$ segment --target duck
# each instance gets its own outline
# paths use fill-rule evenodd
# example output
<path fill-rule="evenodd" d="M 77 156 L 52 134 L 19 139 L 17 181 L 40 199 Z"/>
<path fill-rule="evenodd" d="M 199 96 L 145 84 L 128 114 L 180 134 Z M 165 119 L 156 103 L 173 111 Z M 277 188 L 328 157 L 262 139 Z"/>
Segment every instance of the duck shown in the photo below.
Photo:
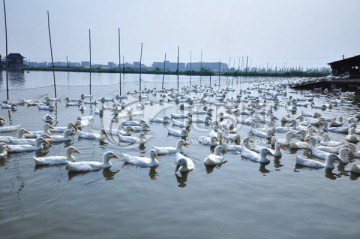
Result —
<path fill-rule="evenodd" d="M 102 142 L 105 142 L 106 138 L 107 135 L 106 130 L 102 129 L 98 132 L 100 133 L 90 132 L 86 132 L 79 130 L 76 132 L 79 138 L 87 139 L 92 140 L 98 140 Z"/>
<path fill-rule="evenodd" d="M 215 166 L 220 165 L 226 162 L 222 154 L 223 147 L 220 145 L 219 145 L 214 149 L 214 153 L 209 154 L 204 160 L 204 164 L 208 166 Z"/>
<path fill-rule="evenodd" d="M 171 135 L 177 137 L 187 137 L 188 135 L 188 133 L 186 129 L 184 128 L 179 130 L 171 128 L 167 128 L 168 130 L 168 135 Z"/>
<path fill-rule="evenodd" d="M 353 163 L 350 169 L 350 172 L 358 174 L 360 174 L 360 165 L 359 165 L 355 163 Z"/>
<path fill-rule="evenodd" d="M 120 158 L 111 151 L 108 151 L 103 154 L 102 162 L 90 161 L 83 161 L 75 162 L 67 161 L 67 168 L 69 172 L 85 172 L 96 171 L 107 168 L 110 168 L 112 165 L 110 161 L 110 160 L 114 158 L 116 159 Z"/>
<path fill-rule="evenodd" d="M 267 148 L 271 155 L 275 156 L 276 157 L 281 157 L 282 155 L 282 153 L 280 149 L 283 147 L 280 142 L 275 142 L 274 149 L 274 150 L 263 146 L 255 145 L 253 142 L 250 147 L 251 147 L 251 150 L 256 152 L 259 153 L 260 153 L 261 149 L 266 148 Z"/>
<path fill-rule="evenodd" d="M 191 119 L 190 122 L 193 123 L 201 123 L 210 124 L 211 122 L 211 117 L 208 116 L 203 119 L 199 118 Z"/>
<path fill-rule="evenodd" d="M 185 114 L 187 115 L 183 114 L 171 114 L 171 119 L 186 119 L 184 118 L 190 119 L 192 118 L 192 114 L 190 113 Z"/>
<path fill-rule="evenodd" d="M 143 120 L 138 120 L 140 121 L 132 120 L 126 120 L 128 121 L 123 121 L 122 124 L 124 126 L 140 126 L 145 123 L 147 123 Z"/>
<path fill-rule="evenodd" d="M 329 146 L 317 145 L 316 148 L 323 151 L 335 154 L 339 154 L 339 150 L 345 147 L 344 145 L 337 146 L 331 147 L 333 146 Z"/>
<path fill-rule="evenodd" d="M 360 139 L 355 133 L 355 127 L 350 127 L 348 131 L 348 133 L 345 137 L 345 140 L 351 143 L 356 143 L 360 141 Z"/>
<path fill-rule="evenodd" d="M 141 124 L 141 126 L 127 126 L 130 127 L 130 130 L 137 133 L 138 132 L 144 132 L 149 131 L 149 127 L 146 123 L 142 123 L 144 124 Z"/>
<path fill-rule="evenodd" d="M 348 146 L 348 147 L 351 151 L 354 158 L 360 158 L 360 151 L 357 146 L 353 143 L 349 143 Z"/>
<path fill-rule="evenodd" d="M 183 155 L 182 153 L 178 152 L 176 154 L 176 167 L 175 172 L 186 173 L 187 173 L 195 169 L 195 166 L 192 160 L 189 158 Z"/>
<path fill-rule="evenodd" d="M 306 142 L 299 140 L 291 140 L 289 146 L 290 149 L 307 149 L 309 146 L 310 145 Z"/>
<path fill-rule="evenodd" d="M 38 137 L 36 140 L 35 145 L 23 144 L 25 145 L 6 145 L 8 146 L 8 150 L 6 150 L 10 153 L 14 153 L 29 152 L 33 151 L 42 150 L 43 149 L 43 145 L 44 143 L 48 143 L 48 141 L 42 137 Z"/>
<path fill-rule="evenodd" d="M 311 151 L 312 155 L 316 157 L 321 159 L 326 160 L 326 158 L 332 153 L 326 152 L 316 148 L 316 144 L 317 142 L 316 138 L 312 137 L 310 137 L 309 140 L 309 145 L 308 149 Z"/>
<path fill-rule="evenodd" d="M 5 120 L 0 116 L 0 127 L 4 125 L 5 124 Z"/>
<path fill-rule="evenodd" d="M 149 152 L 150 154 L 150 158 L 146 157 L 134 156 L 123 153 L 120 153 L 121 158 L 123 158 L 125 162 L 142 167 L 155 167 L 159 166 L 160 163 L 158 159 L 158 156 L 155 149 L 151 149 Z"/>
<path fill-rule="evenodd" d="M 175 119 L 171 119 L 173 127 L 174 126 L 175 126 L 183 128 L 188 128 L 190 125 L 190 121 L 188 120 L 184 120 L 183 122 Z"/>
<path fill-rule="evenodd" d="M 339 157 L 338 157 L 342 163 L 349 163 L 348 157 L 346 157 L 350 155 L 351 157 L 353 154 L 349 148 L 341 148 L 339 151 Z"/>
<path fill-rule="evenodd" d="M 258 129 L 252 128 L 251 128 L 249 132 L 250 134 L 255 135 L 262 138 L 266 138 L 270 139 L 273 135 L 273 130 L 269 129 L 265 132 Z"/>
<path fill-rule="evenodd" d="M 151 123 L 159 123 L 166 124 L 170 123 L 170 118 L 167 116 L 162 117 L 164 118 L 154 118 L 156 117 L 149 119 L 150 124 Z"/>
<path fill-rule="evenodd" d="M 17 139 L 24 139 L 24 135 L 29 132 L 26 129 L 22 128 L 21 128 L 17 130 L 17 137 L 11 136 L 0 136 L 0 142 L 11 143 L 12 140 Z"/>
<path fill-rule="evenodd" d="M 42 117 L 42 120 L 46 123 L 52 124 L 54 121 L 54 119 L 51 115 L 47 114 L 46 115 Z"/>
<path fill-rule="evenodd" d="M 215 147 L 215 146 L 219 145 L 219 141 L 218 138 L 213 136 L 214 137 L 204 136 L 199 136 L 198 141 L 201 144 L 207 146 Z"/>
<path fill-rule="evenodd" d="M 275 142 L 280 142 L 281 144 L 281 145 L 285 146 L 289 146 L 291 142 L 291 139 L 295 137 L 295 136 L 294 132 L 290 131 L 285 133 L 285 138 L 283 139 L 284 138 L 277 139 L 274 135 L 271 139 L 271 144 L 274 145 L 275 145 Z"/>
<path fill-rule="evenodd" d="M 51 135 L 51 131 L 50 130 L 54 127 L 51 124 L 47 123 L 45 123 L 43 127 L 43 131 L 30 131 L 24 135 L 26 139 L 27 138 L 37 138 L 39 134 L 40 135 L 44 134 L 47 135 Z"/>
<path fill-rule="evenodd" d="M 51 128 L 50 131 L 52 133 L 62 133 L 67 129 L 72 129 L 77 130 L 77 128 L 75 124 L 71 122 L 66 125 L 68 126 L 52 126 L 52 130 Z"/>
<path fill-rule="evenodd" d="M 338 157 L 334 154 L 329 154 L 326 158 L 326 161 L 324 162 L 326 163 L 315 160 L 307 158 L 302 157 L 298 155 L 296 155 L 296 164 L 306 167 L 315 168 L 319 169 L 320 168 L 335 169 L 334 162 Z"/>
<path fill-rule="evenodd" d="M 330 139 L 330 135 L 328 133 L 324 133 L 323 136 L 322 140 L 320 142 L 321 145 L 326 146 L 333 147 L 337 147 L 345 144 L 344 143 L 343 141 L 331 141 Z"/>
<path fill-rule="evenodd" d="M 252 161 L 259 163 L 266 164 L 270 163 L 270 160 L 266 158 L 266 155 L 271 153 L 270 152 L 267 148 L 263 148 L 260 150 L 260 154 L 253 151 L 243 146 L 242 149 L 241 153 L 242 157 L 244 157 L 251 160 Z"/>
<path fill-rule="evenodd" d="M 351 124 L 347 126 L 337 127 L 329 127 L 329 123 L 326 121 L 324 121 L 323 123 L 322 121 L 323 127 L 324 132 L 328 132 L 343 133 L 347 134 L 349 130 L 349 128 L 353 127 L 356 128 L 356 124 L 355 123 L 351 123 Z"/>
<path fill-rule="evenodd" d="M 16 131 L 22 126 L 20 125 L 12 125 L 8 126 L 1 126 L 0 129 L 0 133 L 6 133 Z"/>
<path fill-rule="evenodd" d="M 140 133 L 139 137 L 133 136 L 127 136 L 119 134 L 117 134 L 119 141 L 122 142 L 132 144 L 136 143 L 143 144 L 146 142 L 146 138 L 144 133 Z"/>
<path fill-rule="evenodd" d="M 38 157 L 34 157 L 35 164 L 38 165 L 58 165 L 67 164 L 68 161 L 74 162 L 76 160 L 74 156 L 73 157 L 73 153 L 77 153 L 80 154 L 80 150 L 79 152 L 74 146 L 70 146 L 65 149 L 65 156 L 52 156 Z"/>
<path fill-rule="evenodd" d="M 185 140 L 181 139 L 177 141 L 176 147 L 166 147 L 152 146 L 153 149 L 155 149 L 157 154 L 159 155 L 174 154 L 179 153 L 183 153 L 183 149 L 182 146 L 186 146 L 186 148 L 188 144 Z"/>
<path fill-rule="evenodd" d="M 0 158 L 5 158 L 7 155 L 8 154 L 7 151 L 9 149 L 6 143 L 2 142 L 0 142 Z"/>
<path fill-rule="evenodd" d="M 68 129 L 63 132 L 63 135 L 51 135 L 50 139 L 48 141 L 52 143 L 58 143 L 63 142 L 70 141 L 72 140 L 72 136 L 76 134 L 75 133 L 72 129 Z"/>

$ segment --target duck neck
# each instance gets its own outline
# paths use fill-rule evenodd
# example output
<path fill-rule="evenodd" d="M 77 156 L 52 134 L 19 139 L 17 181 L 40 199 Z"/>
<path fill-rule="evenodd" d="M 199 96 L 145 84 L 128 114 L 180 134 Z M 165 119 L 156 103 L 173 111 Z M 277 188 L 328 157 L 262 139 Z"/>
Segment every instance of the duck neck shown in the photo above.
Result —
<path fill-rule="evenodd" d="M 331 160 L 327 159 L 325 163 L 325 168 L 334 169 L 335 167 L 333 161 L 334 160 Z"/>

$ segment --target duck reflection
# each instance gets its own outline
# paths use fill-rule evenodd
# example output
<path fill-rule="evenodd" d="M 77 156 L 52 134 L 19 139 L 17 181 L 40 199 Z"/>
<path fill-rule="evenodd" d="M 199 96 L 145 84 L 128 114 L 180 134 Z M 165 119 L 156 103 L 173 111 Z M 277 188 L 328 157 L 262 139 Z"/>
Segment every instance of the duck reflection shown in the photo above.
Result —
<path fill-rule="evenodd" d="M 104 168 L 106 169 L 103 169 L 102 173 L 105 179 L 106 180 L 110 180 L 114 179 L 114 177 L 120 170 L 113 171 L 109 168 Z"/>
<path fill-rule="evenodd" d="M 333 169 L 326 168 L 325 171 L 325 177 L 331 179 L 331 180 L 335 180 L 340 177 L 341 177 L 341 175 L 333 173 Z"/>
<path fill-rule="evenodd" d="M 360 176 L 360 174 L 359 174 L 352 172 L 350 174 L 350 179 L 353 180 L 357 180 Z"/>
<path fill-rule="evenodd" d="M 259 171 L 263 174 L 265 175 L 266 174 L 271 172 L 266 168 L 266 166 L 267 164 L 260 163 Z"/>
<path fill-rule="evenodd" d="M 156 168 L 158 167 L 151 167 L 149 171 L 149 174 L 148 174 L 151 180 L 156 180 L 156 176 L 160 175 L 156 172 Z"/>
<path fill-rule="evenodd" d="M 185 173 L 177 172 L 179 173 L 175 173 L 176 178 L 178 183 L 178 187 L 184 188 L 185 186 L 186 188 L 186 184 L 188 176 L 189 173 L 187 173 L 189 172 Z"/>
<path fill-rule="evenodd" d="M 281 156 L 276 156 L 278 157 L 274 157 L 274 167 L 277 169 L 279 169 L 284 166 L 280 161 Z"/>

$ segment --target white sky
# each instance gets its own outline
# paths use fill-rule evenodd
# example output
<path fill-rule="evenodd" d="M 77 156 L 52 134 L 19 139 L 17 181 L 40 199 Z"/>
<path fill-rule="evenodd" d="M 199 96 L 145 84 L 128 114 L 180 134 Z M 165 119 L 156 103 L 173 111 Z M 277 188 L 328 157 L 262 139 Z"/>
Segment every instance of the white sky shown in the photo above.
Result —
<path fill-rule="evenodd" d="M 47 9 L 50 14 L 54 61 L 66 61 L 66 55 L 72 63 L 89 59 L 89 47 L 88 32 L 91 28 L 92 48 L 92 63 L 118 62 L 118 27 L 121 31 L 121 50 L 126 62 L 139 61 L 141 41 L 143 45 L 143 63 L 149 65 L 154 61 L 163 61 L 165 52 L 169 61 L 177 62 L 177 47 L 180 46 L 180 62 L 189 62 L 192 53 L 192 62 L 199 61 L 203 51 L 203 62 L 221 61 L 227 63 L 231 60 L 231 65 L 237 67 L 239 58 L 248 56 L 251 66 L 276 66 L 326 67 L 328 62 L 341 59 L 343 55 L 349 57 L 360 54 L 360 0 L 187 0 L 28 0 L 6 0 L 9 48 L 9 52 L 18 52 L 32 61 L 51 61 L 47 24 Z M 0 23 L 0 54 L 5 56 L 5 38 L 3 5 L 1 0 Z"/>

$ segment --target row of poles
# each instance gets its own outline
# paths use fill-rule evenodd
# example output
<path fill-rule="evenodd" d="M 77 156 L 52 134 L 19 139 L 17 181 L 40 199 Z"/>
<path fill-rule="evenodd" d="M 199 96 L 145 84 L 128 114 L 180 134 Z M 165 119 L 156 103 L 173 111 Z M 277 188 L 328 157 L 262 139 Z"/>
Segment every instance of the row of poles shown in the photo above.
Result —
<path fill-rule="evenodd" d="M 53 75 L 54 95 L 57 99 L 56 80 L 55 73 L 54 60 L 52 46 L 51 33 L 50 18 L 49 11 L 47 11 L 48 29 L 51 57 L 51 64 Z M 122 94 L 122 89 L 121 66 L 121 51 L 120 30 L 118 27 L 118 52 L 119 70 L 120 74 L 119 79 L 119 90 L 121 96 Z M 89 42 L 90 64 L 90 85 L 89 83 L 90 89 L 90 96 L 92 93 L 92 77 L 91 73 L 92 73 L 91 39 L 91 31 L 89 28 Z M 142 70 L 142 61 L 143 47 L 143 43 L 141 43 L 140 59 L 139 74 L 139 92 L 143 91 L 142 90 L 142 80 L 141 76 Z M 6 11 L 6 7 L 5 0 L 3 0 L 5 24 L 5 29 L 6 51 L 6 56 L 8 55 L 8 43 L 7 30 Z M 6 57 L 6 83 L 7 100 L 9 100 L 8 71 L 8 58 Z M 180 87 L 179 84 L 179 48 L 178 46 L 177 67 L 177 86 L 178 92 Z M 164 65 L 162 83 L 162 92 L 164 89 L 164 82 L 166 67 L 166 52 L 165 54 Z M 219 64 L 219 86 L 220 84 L 220 73 L 221 61 Z M 211 71 L 210 73 L 210 86 L 211 84 Z M 191 61 L 191 51 L 190 53 L 190 63 Z M 201 63 L 202 61 L 202 51 L 201 53 Z M 191 75 L 190 77 L 190 87 L 191 85 Z M 201 85 L 201 78 L 200 83 Z"/>

